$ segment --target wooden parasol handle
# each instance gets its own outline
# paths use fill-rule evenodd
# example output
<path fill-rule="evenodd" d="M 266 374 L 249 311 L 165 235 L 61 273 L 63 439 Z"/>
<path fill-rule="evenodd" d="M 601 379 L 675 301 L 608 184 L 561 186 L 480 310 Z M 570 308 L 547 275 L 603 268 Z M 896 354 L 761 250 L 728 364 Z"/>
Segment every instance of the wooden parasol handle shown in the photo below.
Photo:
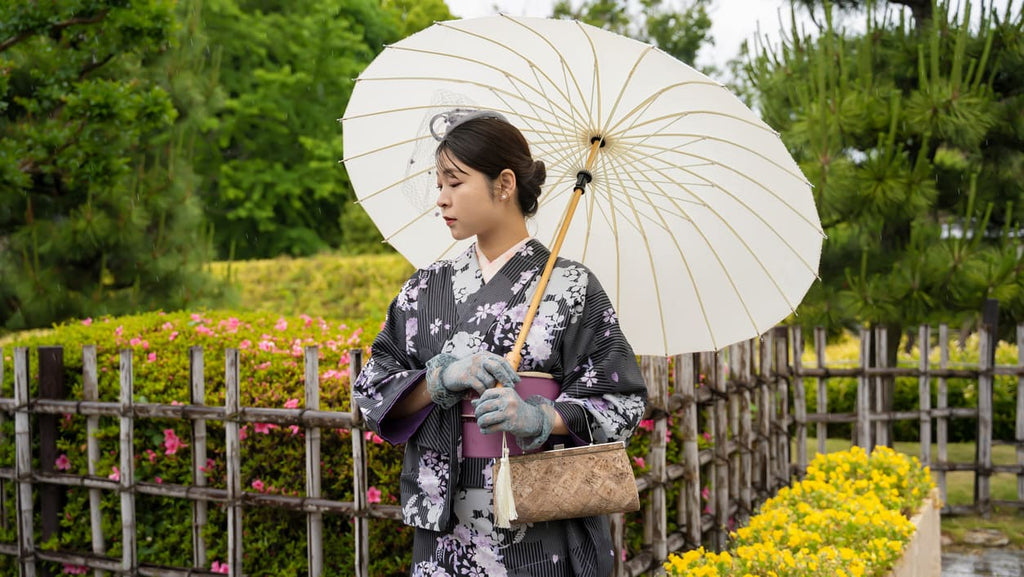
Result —
<path fill-rule="evenodd" d="M 591 147 L 585 167 L 577 176 L 577 181 L 574 187 L 574 191 L 554 242 L 550 249 L 550 255 L 545 267 L 513 348 L 505 357 L 517 372 L 522 359 L 522 350 L 543 296 L 578 203 L 585 191 L 585 186 L 592 178 L 590 171 L 595 163 L 598 149 L 605 144 L 601 137 L 593 137 L 591 141 Z"/>

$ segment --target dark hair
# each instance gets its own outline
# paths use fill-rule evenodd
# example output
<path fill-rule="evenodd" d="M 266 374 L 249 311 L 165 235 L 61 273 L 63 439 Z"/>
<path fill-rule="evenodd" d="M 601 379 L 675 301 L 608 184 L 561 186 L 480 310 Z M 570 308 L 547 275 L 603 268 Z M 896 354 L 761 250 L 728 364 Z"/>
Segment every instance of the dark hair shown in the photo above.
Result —
<path fill-rule="evenodd" d="M 503 120 L 490 117 L 480 117 L 467 120 L 449 129 L 438 145 L 435 155 L 439 160 L 446 151 L 469 167 L 482 173 L 492 180 L 496 179 L 504 169 L 511 169 L 517 178 L 517 201 L 524 216 L 531 216 L 536 213 L 542 185 L 546 178 L 546 169 L 543 161 L 532 159 L 527 140 L 516 127 Z"/>

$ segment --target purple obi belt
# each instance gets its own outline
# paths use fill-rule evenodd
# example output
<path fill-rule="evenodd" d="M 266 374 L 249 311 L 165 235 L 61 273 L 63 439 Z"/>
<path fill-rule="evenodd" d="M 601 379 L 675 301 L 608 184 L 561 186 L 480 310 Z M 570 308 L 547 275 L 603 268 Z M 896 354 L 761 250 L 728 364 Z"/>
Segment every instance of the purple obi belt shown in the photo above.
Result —
<path fill-rule="evenodd" d="M 480 397 L 474 393 L 471 397 L 464 398 L 461 402 L 463 456 L 474 458 L 500 458 L 502 451 L 502 433 L 483 434 L 476 422 L 474 414 L 474 408 L 470 401 Z M 522 399 L 526 399 L 536 394 L 552 400 L 556 399 L 560 392 L 560 386 L 549 374 L 534 372 L 519 373 L 521 379 L 519 383 L 515 385 L 515 389 Z M 510 455 L 520 455 L 524 453 L 515 441 L 510 438 L 507 442 Z M 530 452 L 537 452 L 543 449 L 542 447 Z"/>

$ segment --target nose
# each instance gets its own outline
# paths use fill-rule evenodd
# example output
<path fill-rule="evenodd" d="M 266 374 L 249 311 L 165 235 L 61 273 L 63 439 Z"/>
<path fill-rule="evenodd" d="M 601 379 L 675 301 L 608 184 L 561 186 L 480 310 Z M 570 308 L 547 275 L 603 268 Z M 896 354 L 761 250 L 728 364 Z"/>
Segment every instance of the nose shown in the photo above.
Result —
<path fill-rule="evenodd" d="M 446 192 L 444 187 L 441 187 L 438 192 L 438 196 L 436 201 L 436 205 L 440 208 L 445 208 L 450 206 L 450 197 Z"/>

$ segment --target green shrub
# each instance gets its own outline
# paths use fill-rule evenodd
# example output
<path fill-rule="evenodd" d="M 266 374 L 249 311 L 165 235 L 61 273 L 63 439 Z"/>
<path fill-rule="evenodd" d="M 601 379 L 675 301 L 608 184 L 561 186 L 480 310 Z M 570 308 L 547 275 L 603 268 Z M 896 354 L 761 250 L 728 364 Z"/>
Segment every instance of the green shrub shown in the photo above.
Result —
<path fill-rule="evenodd" d="M 268 260 L 214 263 L 211 270 L 215 276 L 228 279 L 238 292 L 241 305 L 249 310 L 272 312 L 276 314 L 299 313 L 337 319 L 375 319 L 378 323 L 384 319 L 389 304 L 403 284 L 413 272 L 413 268 L 403 257 L 394 254 L 382 255 L 344 256 L 321 254 L 305 258 L 295 259 L 285 257 Z"/>
<path fill-rule="evenodd" d="M 31 346 L 30 375 L 38 374 L 35 346 L 63 345 L 68 398 L 82 398 L 82 345 L 96 344 L 100 400 L 111 402 L 119 397 L 119 349 L 132 348 L 136 402 L 169 404 L 189 402 L 188 348 L 202 345 L 205 359 L 206 404 L 224 404 L 224 352 L 227 347 L 240 348 L 241 405 L 261 407 L 303 406 L 303 346 L 320 346 L 321 409 L 349 411 L 349 348 L 367 345 L 379 329 L 379 322 L 353 326 L 307 316 L 285 317 L 263 313 L 206 312 L 202 313 L 159 313 L 76 322 L 4 345 L 4 395 L 12 391 L 14 346 Z M 246 425 L 242 449 L 242 481 L 245 491 L 304 495 L 305 451 L 302 431 L 271 425 Z M 306 572 L 305 516 L 262 507 L 244 509 L 245 570 L 248 575 L 294 575 Z M 139 496 L 136 503 L 140 562 L 191 567 L 191 504 L 184 500 Z M 142 419 L 135 422 L 135 464 L 137 481 L 192 484 L 190 427 L 184 420 Z M 323 496 L 335 500 L 352 500 L 351 432 L 340 429 L 322 432 Z M 412 533 L 396 522 L 375 520 L 371 524 L 371 572 L 375 575 L 395 575 L 407 572 L 409 552 Z M 88 491 L 73 488 L 67 492 L 60 542 L 60 549 L 91 551 Z M 402 449 L 371 441 L 369 445 L 369 484 L 380 490 L 382 503 L 396 503 Z M 350 524 L 344 516 L 328 515 L 325 521 L 326 575 L 351 575 L 354 552 Z M 67 415 L 61 421 L 58 448 L 66 473 L 87 474 L 85 417 Z M 118 475 L 118 420 L 102 417 L 97 435 L 102 451 L 96 474 L 105 477 Z M 208 423 L 208 485 L 220 488 L 225 486 L 223 425 Z M 121 535 L 118 494 L 111 492 L 103 496 L 103 532 L 109 555 L 119 556 Z M 222 506 L 211 503 L 207 536 L 209 563 L 224 561 L 226 548 L 226 519 Z M 0 467 L 13 467 L 14 443 L 0 444 Z M 8 508 L 7 529 L 0 529 L 3 541 L 15 542 L 13 511 Z M 0 574 L 15 570 L 12 558 L 1 557 Z M 13 427 L 8 418 L 2 435 L 12 439 Z M 33 375 L 33 395 L 38 384 Z"/>

